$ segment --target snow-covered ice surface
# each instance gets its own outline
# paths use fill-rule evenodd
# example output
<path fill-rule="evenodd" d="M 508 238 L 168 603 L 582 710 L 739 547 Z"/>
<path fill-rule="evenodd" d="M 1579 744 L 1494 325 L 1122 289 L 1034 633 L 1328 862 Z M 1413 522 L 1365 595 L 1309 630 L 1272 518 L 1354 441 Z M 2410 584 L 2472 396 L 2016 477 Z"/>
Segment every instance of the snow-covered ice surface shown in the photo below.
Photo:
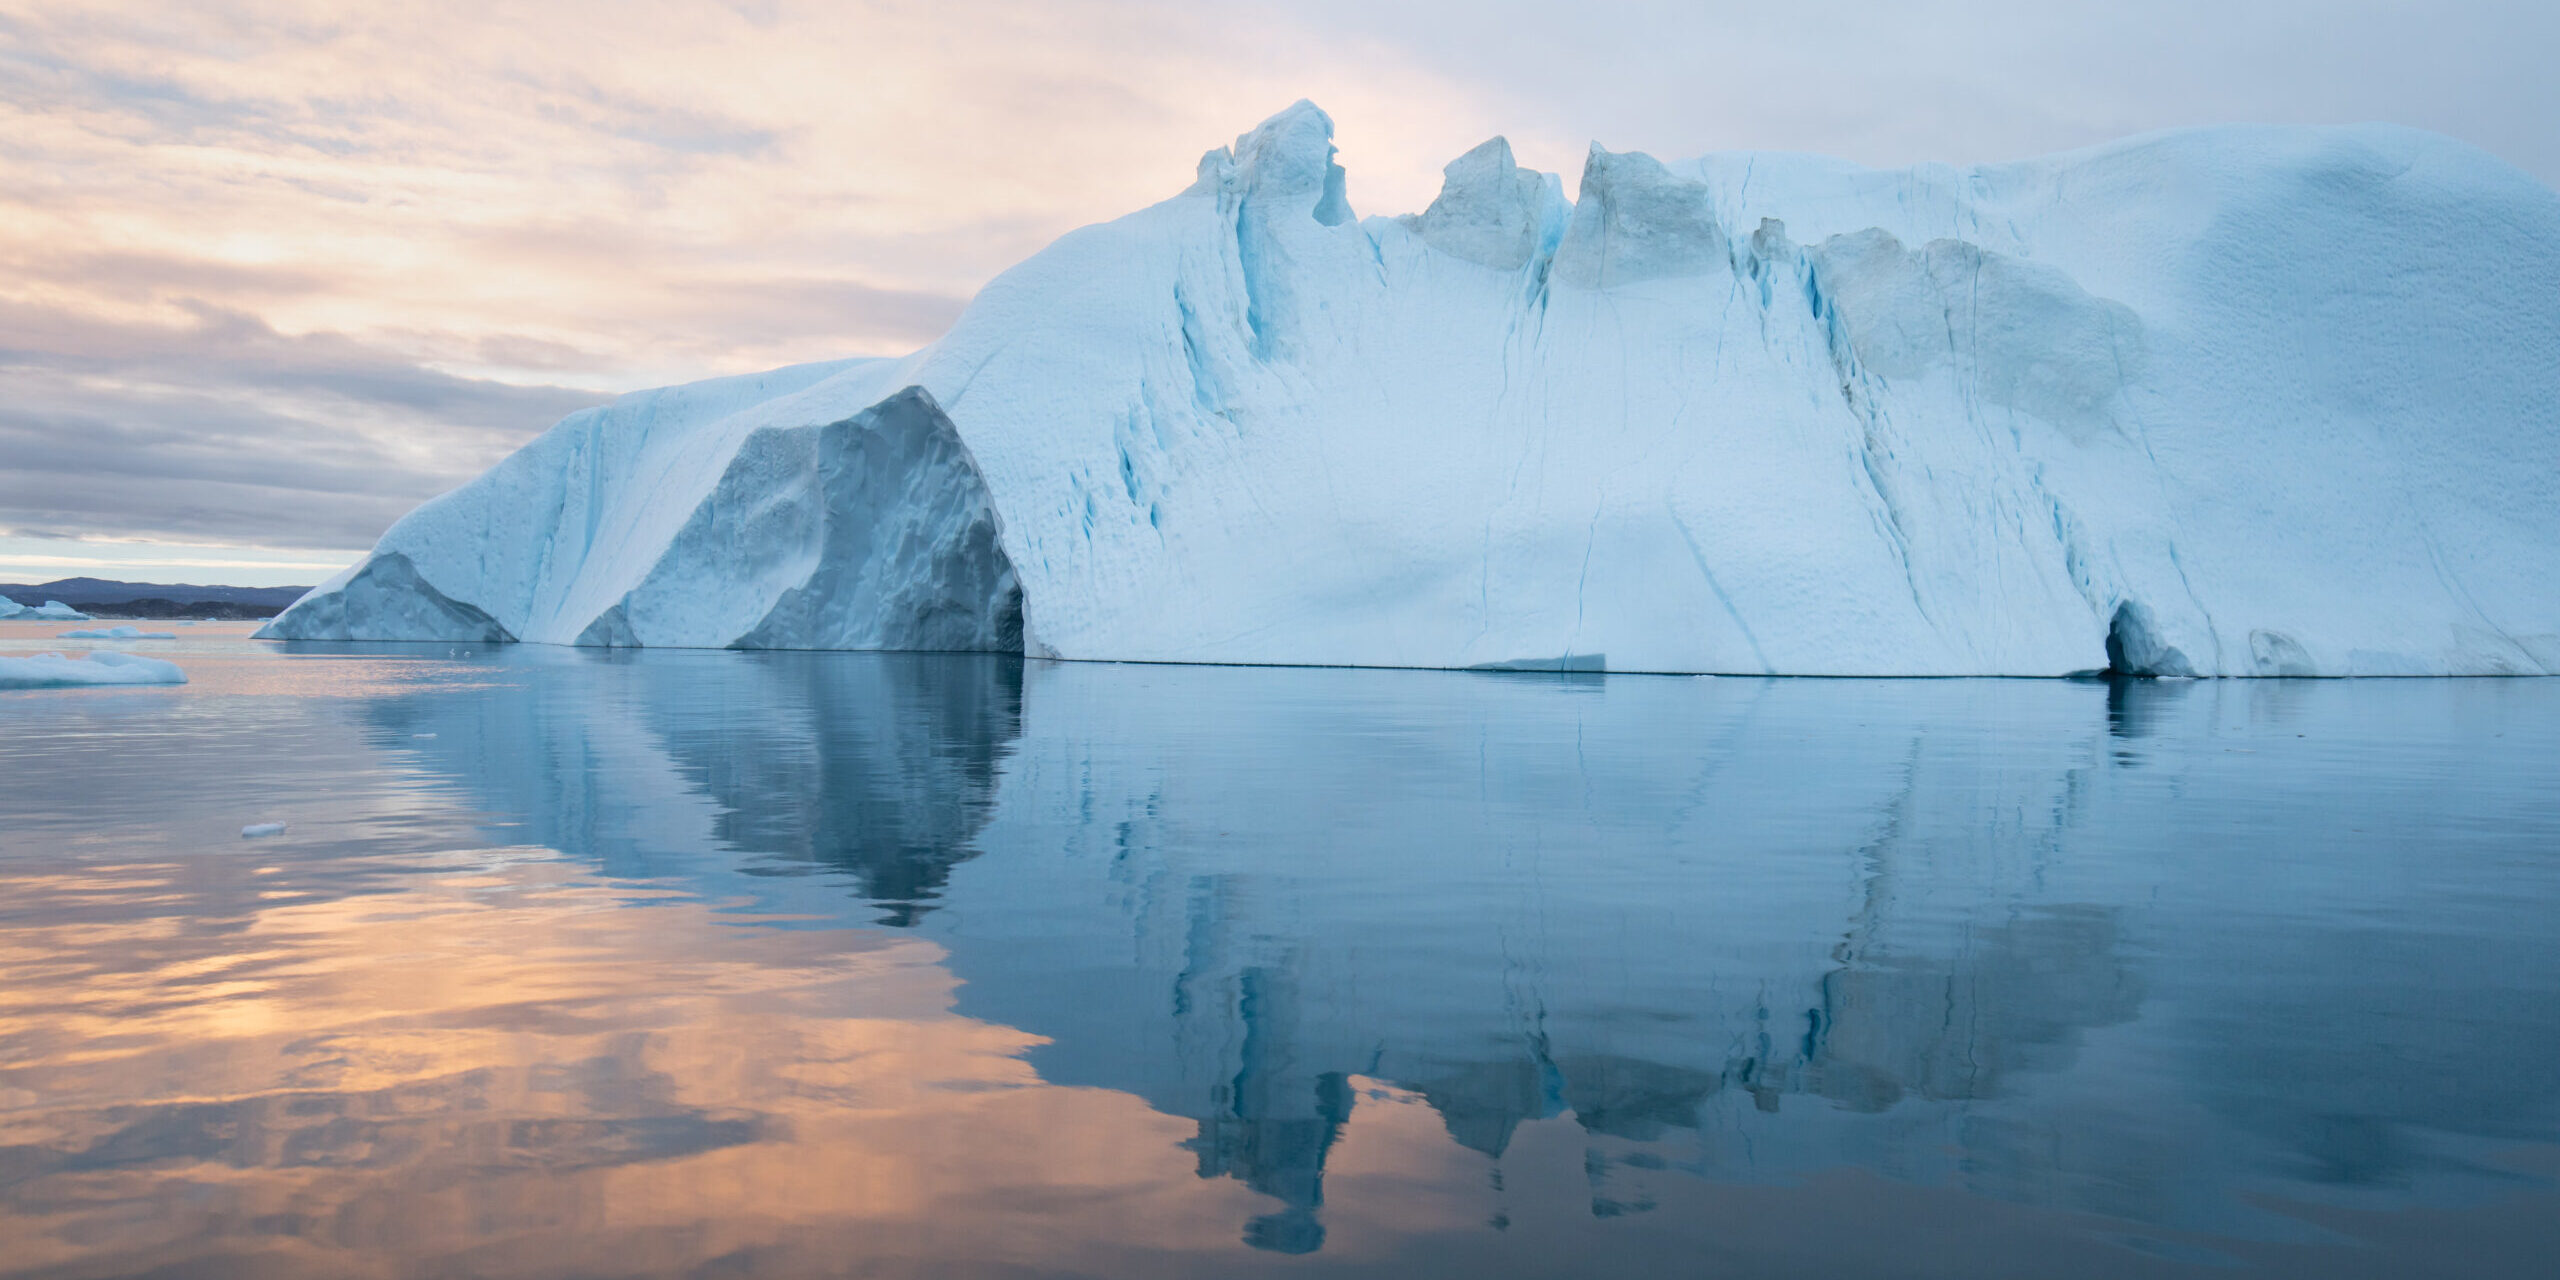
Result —
<path fill-rule="evenodd" d="M 264 636 L 712 646 L 1012 649 L 1082 659 L 1738 673 L 2303 675 L 2555 673 L 2560 652 L 2560 195 L 2467 145 L 2403 128 L 2222 128 L 2165 133 L 2015 165 L 1875 171 L 1812 156 L 1735 153 L 1676 163 L 1593 148 L 1575 200 L 1492 141 L 1450 164 L 1442 194 L 1419 216 L 1356 219 L 1323 112 L 1303 102 L 1204 158 L 1192 188 L 1153 208 L 1071 234 L 990 284 L 946 337 L 907 358 L 811 365 L 636 394 L 573 416 L 483 476 L 395 524 L 370 556 L 265 627 Z"/>
<path fill-rule="evenodd" d="M 0 689 L 25 689 L 93 686 L 185 684 L 186 678 L 179 666 L 166 661 L 110 651 L 97 651 L 77 660 L 58 653 L 42 653 L 21 657 L 0 655 Z"/>
<path fill-rule="evenodd" d="M 146 632 L 129 625 L 119 625 L 101 629 L 83 629 L 60 633 L 55 638 L 64 639 L 97 639 L 120 640 L 149 639 L 176 639 L 174 632 Z"/>

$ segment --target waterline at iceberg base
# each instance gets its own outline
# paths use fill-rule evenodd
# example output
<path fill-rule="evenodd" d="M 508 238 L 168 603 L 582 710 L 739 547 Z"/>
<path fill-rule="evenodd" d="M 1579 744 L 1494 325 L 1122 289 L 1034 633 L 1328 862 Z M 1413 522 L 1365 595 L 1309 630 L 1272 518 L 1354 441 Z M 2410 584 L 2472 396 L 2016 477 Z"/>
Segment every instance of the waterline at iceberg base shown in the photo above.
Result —
<path fill-rule="evenodd" d="M 583 645 L 987 650 L 1104 660 L 1834 675 L 2431 675 L 2560 673 L 2560 194 L 2453 140 L 2400 128 L 2222 128 L 2164 133 L 2015 165 L 1875 171 L 1812 156 L 1735 153 L 1676 163 L 1593 148 L 1575 199 L 1492 141 L 1451 163 L 1442 194 L 1419 216 L 1356 218 L 1324 113 L 1302 102 L 1203 158 L 1195 185 L 1161 204 L 1072 234 L 993 281 L 945 338 L 903 359 L 846 360 L 639 393 L 572 416 L 485 475 L 395 524 L 366 560 L 296 604 L 260 634 L 290 639 L 511 640 Z"/>

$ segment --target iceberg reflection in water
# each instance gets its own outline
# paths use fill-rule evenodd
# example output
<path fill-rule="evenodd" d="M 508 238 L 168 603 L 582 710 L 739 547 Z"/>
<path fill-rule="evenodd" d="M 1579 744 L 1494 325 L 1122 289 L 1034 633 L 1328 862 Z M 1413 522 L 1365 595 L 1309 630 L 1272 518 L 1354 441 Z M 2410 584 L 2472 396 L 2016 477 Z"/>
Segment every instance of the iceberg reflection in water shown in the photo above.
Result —
<path fill-rule="evenodd" d="M 0 1159 L 0 1272 L 109 1274 L 233 1257 L 322 1274 L 358 1258 L 387 1273 L 1225 1272 L 1328 1264 L 1348 1271 L 1557 1274 L 1653 1267 L 1997 1274 L 2526 1269 L 2552 1246 L 2560 1071 L 2560 682 L 1795 681 L 1049 664 L 979 656 L 290 647 L 192 658 L 186 689 L 7 702 L 0 793 L 9 803 Z M 252 848 L 205 839 L 244 791 L 290 833 Z"/>

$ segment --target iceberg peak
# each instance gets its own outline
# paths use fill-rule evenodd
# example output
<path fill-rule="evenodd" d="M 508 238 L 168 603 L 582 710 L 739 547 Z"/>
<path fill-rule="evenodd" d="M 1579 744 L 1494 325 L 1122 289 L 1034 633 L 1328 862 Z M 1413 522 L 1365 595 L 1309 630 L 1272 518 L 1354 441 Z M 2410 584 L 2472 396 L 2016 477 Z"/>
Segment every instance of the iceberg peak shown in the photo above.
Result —
<path fill-rule="evenodd" d="M 1423 213 L 1402 219 L 1426 242 L 1455 257 L 1500 270 L 1516 270 L 1552 251 L 1571 213 L 1557 177 L 1517 166 L 1507 140 L 1497 135 L 1444 166 L 1444 188 Z"/>
<path fill-rule="evenodd" d="M 1321 224 L 1335 227 L 1355 220 L 1346 195 L 1346 171 L 1334 160 L 1333 123 L 1327 112 L 1303 98 L 1242 135 L 1235 141 L 1224 182 L 1243 202 L 1303 210 Z M 1207 182 L 1219 151 L 1203 157 L 1199 179 Z"/>
<path fill-rule="evenodd" d="M 1596 142 L 1590 147 L 1572 220 L 1557 251 L 1555 276 L 1567 284 L 1596 288 L 1666 277 L 1699 275 L 1728 259 L 1726 238 L 1716 220 L 1709 190 L 1705 183 L 1679 177 L 1650 155 L 1640 152 L 1612 153 Z"/>

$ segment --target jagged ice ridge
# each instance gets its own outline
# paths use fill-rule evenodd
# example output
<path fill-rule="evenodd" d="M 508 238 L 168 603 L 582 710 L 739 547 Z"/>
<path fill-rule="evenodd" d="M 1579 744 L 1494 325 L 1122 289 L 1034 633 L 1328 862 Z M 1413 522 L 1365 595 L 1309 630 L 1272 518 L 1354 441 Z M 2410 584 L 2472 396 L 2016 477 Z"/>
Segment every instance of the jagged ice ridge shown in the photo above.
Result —
<path fill-rule="evenodd" d="M 2478 150 L 2407 128 L 2225 128 L 2170 132 L 2014 165 L 1874 171 L 1819 157 L 1735 152 L 1674 164 L 1593 147 L 1575 199 L 1492 140 L 1449 165 L 1442 194 L 1419 216 L 1356 219 L 1323 112 L 1302 102 L 1204 158 L 1188 191 L 1116 221 L 1075 231 L 989 284 L 946 337 L 904 359 L 839 361 L 639 393 L 572 416 L 486 474 L 396 523 L 367 558 L 272 621 L 266 637 L 700 646 L 1015 650 L 1068 659 L 1787 674 L 2441 675 L 2560 672 L 2560 195 Z"/>

